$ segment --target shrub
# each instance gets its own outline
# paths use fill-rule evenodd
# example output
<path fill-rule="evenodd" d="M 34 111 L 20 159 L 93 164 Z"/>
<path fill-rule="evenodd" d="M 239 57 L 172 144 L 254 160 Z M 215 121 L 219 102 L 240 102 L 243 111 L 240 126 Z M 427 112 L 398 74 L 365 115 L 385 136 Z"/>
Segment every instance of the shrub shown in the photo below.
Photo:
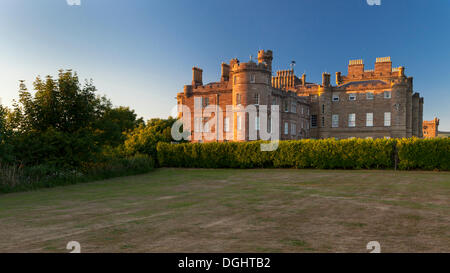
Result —
<path fill-rule="evenodd" d="M 148 172 L 154 168 L 154 160 L 148 156 L 139 154 L 134 156 L 122 158 L 103 158 L 102 161 L 95 162 L 83 163 L 79 168 L 66 167 L 62 167 L 52 164 L 44 164 L 26 167 L 0 164 L 0 193 L 30 190 L 41 188 L 48 187 L 86 182 L 122 176 L 139 174 Z"/>
<path fill-rule="evenodd" d="M 278 149 L 272 152 L 262 152 L 260 146 L 261 142 L 241 142 L 193 144 L 177 144 L 159 143 L 157 147 L 158 162 L 162 167 L 190 167 L 213 168 L 262 168 L 266 167 L 289 168 L 309 168 L 332 169 L 336 168 L 351 169 L 388 168 L 393 167 L 394 140 L 381 139 L 373 140 L 354 139 L 350 140 L 341 140 L 328 139 L 320 140 L 280 141 Z"/>
<path fill-rule="evenodd" d="M 446 171 L 450 170 L 450 139 L 442 139 L 440 138 L 430 139 L 405 138 L 397 140 L 397 144 L 399 161 L 399 168 L 403 170 L 416 169 L 432 170 L 437 169 Z"/>

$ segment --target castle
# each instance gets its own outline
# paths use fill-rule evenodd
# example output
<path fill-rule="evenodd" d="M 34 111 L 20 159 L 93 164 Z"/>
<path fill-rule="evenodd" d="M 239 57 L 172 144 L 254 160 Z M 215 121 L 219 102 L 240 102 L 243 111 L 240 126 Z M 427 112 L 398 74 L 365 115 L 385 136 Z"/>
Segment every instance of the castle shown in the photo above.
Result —
<path fill-rule="evenodd" d="M 423 124 L 423 136 L 426 138 L 433 138 L 438 137 L 439 132 L 438 128 L 440 120 L 437 118 L 435 118 L 431 121 L 424 121 Z"/>
<path fill-rule="evenodd" d="M 201 107 L 190 114 L 189 119 L 183 121 L 191 133 L 200 132 L 222 132 L 229 135 L 224 141 L 249 141 L 249 129 L 255 128 L 259 134 L 261 119 L 249 116 L 245 111 L 235 109 L 232 115 L 220 116 L 215 114 L 205 118 L 198 114 L 210 104 L 225 110 L 228 106 L 241 109 L 253 104 L 259 110 L 262 105 L 278 105 L 280 110 L 279 119 L 274 125 L 270 121 L 270 109 L 267 128 L 270 132 L 271 126 L 278 126 L 280 140 L 289 140 L 311 138 L 334 138 L 338 139 L 353 138 L 385 138 L 422 137 L 423 109 L 424 98 L 413 91 L 413 78 L 405 76 L 405 67 L 393 68 L 390 57 L 377 58 L 374 69 L 366 70 L 362 60 L 353 60 L 349 62 L 347 75 L 336 72 L 336 85 L 332 85 L 330 73 L 322 73 L 322 84 L 308 82 L 304 73 L 300 78 L 296 76 L 293 69 L 278 71 L 273 76 L 272 71 L 273 51 L 259 50 L 257 61 L 241 62 L 237 59 L 233 59 L 228 63 L 221 63 L 221 81 L 203 84 L 202 69 L 194 67 L 192 84 L 184 86 L 184 91 L 177 94 L 177 103 L 194 110 L 195 98 L 201 101 Z M 206 127 L 209 119 L 220 118 L 218 129 Z M 222 138 L 199 139 L 198 141 L 221 141 Z M 179 110 L 179 117 L 183 117 L 183 111 Z"/>

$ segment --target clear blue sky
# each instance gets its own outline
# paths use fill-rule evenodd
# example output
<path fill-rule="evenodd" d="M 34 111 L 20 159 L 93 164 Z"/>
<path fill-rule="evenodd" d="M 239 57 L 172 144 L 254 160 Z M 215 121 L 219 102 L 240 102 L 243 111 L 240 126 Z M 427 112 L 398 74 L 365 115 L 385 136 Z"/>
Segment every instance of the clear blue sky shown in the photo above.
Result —
<path fill-rule="evenodd" d="M 194 0 L 190 1 L 110 0 L 81 0 L 81 6 L 68 6 L 65 0 L 1 0 L 0 17 L 0 93 L 4 104 L 9 105 L 18 97 L 18 80 L 25 79 L 31 89 L 33 79 L 37 76 L 56 75 L 59 68 L 72 68 L 83 78 L 93 78 L 100 93 L 108 96 L 115 105 L 129 106 L 146 119 L 153 117 L 167 117 L 176 103 L 175 94 L 182 91 L 183 85 L 191 82 L 192 65 L 204 68 L 204 82 L 217 81 L 220 73 L 220 63 L 235 57 L 247 62 L 250 54 L 256 55 L 258 49 L 272 49 L 274 53 L 274 69 L 287 69 L 292 60 L 297 61 L 296 74 L 302 74 L 305 70 L 310 81 L 321 82 L 321 72 L 345 71 L 349 59 L 364 58 L 367 68 L 372 68 L 376 57 L 391 56 L 394 66 L 405 65 L 407 74 L 414 77 L 415 89 L 425 98 L 424 119 L 441 118 L 441 130 L 450 130 L 450 0 L 381 0 L 381 6 L 369 6 L 365 0 L 235 1 Z"/>

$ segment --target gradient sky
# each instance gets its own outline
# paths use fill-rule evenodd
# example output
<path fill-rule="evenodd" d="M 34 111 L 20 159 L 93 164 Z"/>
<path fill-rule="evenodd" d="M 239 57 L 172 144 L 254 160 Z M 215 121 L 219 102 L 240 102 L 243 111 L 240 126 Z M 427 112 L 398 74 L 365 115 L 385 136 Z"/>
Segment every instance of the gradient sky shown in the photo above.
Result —
<path fill-rule="evenodd" d="M 365 0 L 244 1 L 184 0 L 177 1 L 123 0 L 81 0 L 81 6 L 69 6 L 65 0 L 0 0 L 0 96 L 5 105 L 11 105 L 13 99 L 18 99 L 18 80 L 25 79 L 30 89 L 35 76 L 56 75 L 59 68 L 69 68 L 78 72 L 81 78 L 92 78 L 100 93 L 110 98 L 114 105 L 129 106 L 146 119 L 153 117 L 167 117 L 176 103 L 175 97 L 192 79 L 192 66 L 196 65 L 204 69 L 204 83 L 218 80 L 220 76 L 220 63 L 235 57 L 247 62 L 251 53 L 256 57 L 258 49 L 272 49 L 274 53 L 274 69 L 287 69 L 292 60 L 296 61 L 296 75 L 307 73 L 309 81 L 321 82 L 321 73 L 341 71 L 346 75 L 348 59 L 364 59 L 367 69 L 373 68 L 376 57 L 392 56 L 393 66 L 405 65 L 407 76 L 414 76 L 414 89 L 425 98 L 424 119 L 429 120 L 436 116 L 441 119 L 440 130 L 450 131 L 450 0 L 381 0 L 381 6 L 369 6 Z"/>

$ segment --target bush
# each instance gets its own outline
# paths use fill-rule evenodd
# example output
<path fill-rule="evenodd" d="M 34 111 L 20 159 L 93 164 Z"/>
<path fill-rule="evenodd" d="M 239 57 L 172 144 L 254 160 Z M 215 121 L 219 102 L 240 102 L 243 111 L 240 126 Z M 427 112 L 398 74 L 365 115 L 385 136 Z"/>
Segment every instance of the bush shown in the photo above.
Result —
<path fill-rule="evenodd" d="M 170 117 L 167 119 L 152 119 L 148 121 L 146 125 L 142 125 L 136 128 L 132 131 L 126 134 L 126 138 L 121 148 L 123 150 L 122 153 L 127 155 L 144 154 L 149 155 L 154 158 L 158 157 L 157 156 L 156 151 L 156 147 L 158 142 L 169 142 L 173 141 L 171 134 L 171 129 L 172 125 L 176 122 L 176 119 Z"/>
<path fill-rule="evenodd" d="M 347 169 L 375 168 L 379 169 L 393 167 L 394 140 L 381 139 L 373 140 L 354 139 L 350 140 L 341 140 L 328 139 L 320 140 L 280 141 L 278 149 L 273 152 L 262 152 L 260 146 L 261 142 L 241 142 L 193 144 L 177 144 L 159 143 L 157 147 L 158 162 L 162 167 L 190 167 L 213 168 L 262 168 L 266 167 L 289 168 L 309 168 L 332 169 L 338 168 Z"/>
<path fill-rule="evenodd" d="M 406 138 L 397 140 L 397 144 L 399 161 L 399 168 L 403 170 L 417 169 L 432 170 L 437 169 L 446 171 L 450 170 L 450 139 L 446 138 L 446 139 L 441 138 L 429 139 Z"/>
<path fill-rule="evenodd" d="M 83 182 L 87 182 L 115 177 L 139 174 L 148 172 L 154 168 L 155 164 L 154 160 L 150 157 L 145 155 L 134 155 L 136 156 L 121 158 L 103 158 L 102 161 L 86 163 L 83 163 L 81 167 L 76 168 L 62 167 L 52 164 L 44 164 L 28 167 L 8 165 L 0 164 L 0 193 L 15 192 L 62 185 L 73 184 Z"/>

